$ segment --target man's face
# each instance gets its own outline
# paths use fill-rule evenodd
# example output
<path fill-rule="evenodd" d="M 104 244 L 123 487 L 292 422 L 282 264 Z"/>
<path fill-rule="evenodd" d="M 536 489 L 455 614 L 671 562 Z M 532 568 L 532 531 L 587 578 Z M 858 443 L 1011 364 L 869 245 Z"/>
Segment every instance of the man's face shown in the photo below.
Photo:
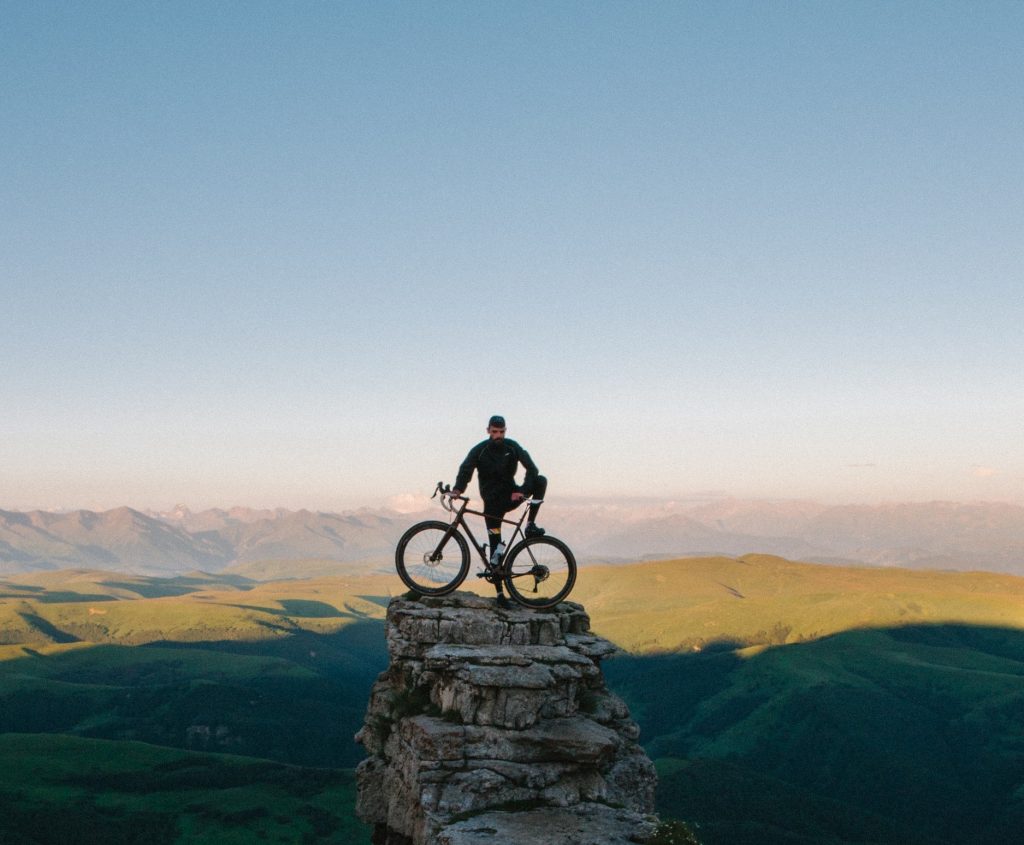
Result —
<path fill-rule="evenodd" d="M 500 427 L 489 426 L 487 431 L 491 441 L 500 443 L 504 440 L 506 428 Z"/>

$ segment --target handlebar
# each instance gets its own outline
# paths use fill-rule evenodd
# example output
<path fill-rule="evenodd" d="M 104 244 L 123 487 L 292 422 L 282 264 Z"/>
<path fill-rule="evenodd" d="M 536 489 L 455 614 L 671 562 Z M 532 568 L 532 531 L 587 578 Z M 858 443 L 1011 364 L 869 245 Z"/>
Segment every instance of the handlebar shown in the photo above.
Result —
<path fill-rule="evenodd" d="M 439 481 L 436 486 L 431 499 L 441 496 L 441 507 L 448 511 L 453 513 L 457 510 L 453 503 L 456 501 L 466 502 L 470 501 L 469 497 L 462 495 L 456 495 L 452 490 L 449 485 Z M 540 505 L 545 500 L 529 497 L 527 497 L 515 504 L 514 508 L 524 505 Z"/>
<path fill-rule="evenodd" d="M 451 490 L 450 486 L 439 481 L 431 498 L 436 498 L 439 494 L 441 497 L 441 505 L 446 511 L 453 512 L 456 510 L 452 502 L 456 500 L 465 502 L 469 501 L 468 497 L 457 495 Z"/>

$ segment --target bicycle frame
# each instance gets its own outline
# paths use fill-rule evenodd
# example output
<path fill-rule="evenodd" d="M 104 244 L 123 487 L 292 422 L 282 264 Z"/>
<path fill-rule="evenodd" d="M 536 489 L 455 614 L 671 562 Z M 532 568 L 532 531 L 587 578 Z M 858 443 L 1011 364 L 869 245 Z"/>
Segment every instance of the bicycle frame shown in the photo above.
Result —
<path fill-rule="evenodd" d="M 487 518 L 492 516 L 484 512 L 468 508 L 469 498 L 464 496 L 453 496 L 442 491 L 441 506 L 454 515 L 450 529 L 443 537 L 438 547 L 439 551 L 451 536 L 460 526 L 477 552 L 484 565 L 489 571 L 492 567 L 483 544 L 478 543 L 465 518 L 466 513 Z M 502 516 L 493 518 L 499 518 L 503 524 L 516 526 L 512 536 L 506 543 L 506 549 L 510 548 L 515 544 L 517 537 L 522 536 L 525 540 L 525 535 L 522 530 L 522 525 L 529 511 L 528 507 L 522 513 L 518 520 L 511 520 Z M 538 504 L 544 500 L 528 498 L 524 498 L 520 505 Z M 455 500 L 463 502 L 457 509 L 454 505 Z"/>

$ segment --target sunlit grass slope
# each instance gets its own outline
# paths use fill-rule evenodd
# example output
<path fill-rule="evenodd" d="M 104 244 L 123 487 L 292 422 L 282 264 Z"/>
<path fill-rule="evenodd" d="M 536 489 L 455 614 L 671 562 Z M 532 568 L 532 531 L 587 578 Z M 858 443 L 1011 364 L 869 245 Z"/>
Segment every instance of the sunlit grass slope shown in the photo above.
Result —
<path fill-rule="evenodd" d="M 1024 627 L 1024 579 L 1005 575 L 801 564 L 766 555 L 749 555 L 739 558 L 692 558 L 618 566 L 584 566 L 571 598 L 586 605 L 596 630 L 631 652 L 699 650 L 724 641 L 742 645 L 793 643 L 855 628 L 947 621 Z M 358 620 L 382 619 L 388 597 L 405 591 L 396 575 L 371 575 L 260 582 L 237 576 L 196 575 L 162 579 L 78 570 L 20 576 L 0 583 L 0 657 L 22 653 L 21 644 L 43 649 L 83 642 L 129 644 L 234 640 L 260 641 L 299 632 L 333 633 Z M 472 580 L 463 585 L 485 595 L 494 594 L 488 585 Z"/>
<path fill-rule="evenodd" d="M 169 746 L 252 755 L 300 765 L 353 766 L 362 756 L 352 737 L 361 721 L 370 684 L 386 663 L 381 622 L 390 582 L 380 578 L 340 578 L 267 584 L 197 575 L 173 579 L 135 578 L 100 572 L 72 571 L 21 578 L 0 585 L 0 698 L 0 732 L 49 732 L 115 740 L 139 740 Z"/>
<path fill-rule="evenodd" d="M 350 771 L 299 768 L 250 758 L 184 752 L 135 742 L 111 742 L 55 735 L 0 734 L 0 842 L 41 843 L 172 845 L 241 845 L 261 841 L 285 843 L 367 843 L 369 833 L 354 817 L 354 777 Z"/>
<path fill-rule="evenodd" d="M 641 741 L 660 766 L 659 811 L 698 823 L 704 845 L 771 845 L 787 843 L 889 843 L 893 845 L 1000 844 L 1018 840 L 1024 821 L 1024 750 L 1019 726 L 1024 715 L 1024 579 L 983 573 L 947 573 L 802 565 L 760 555 L 739 559 L 687 559 L 626 567 L 629 571 L 585 570 L 577 594 L 590 610 L 595 628 L 632 652 L 605 664 L 609 683 L 627 700 L 642 729 Z"/>
<path fill-rule="evenodd" d="M 621 566 L 587 567 L 581 570 L 572 598 L 586 605 L 596 631 L 634 653 L 700 650 L 724 642 L 741 645 L 793 643 L 859 627 L 880 627 L 927 622 L 963 622 L 1024 628 L 1024 578 L 986 573 L 966 573 L 801 564 L 766 555 L 747 555 L 737 559 L 723 557 L 683 559 Z"/>
<path fill-rule="evenodd" d="M 0 583 L 0 658 L 16 653 L 2 644 L 95 643 L 139 644 L 162 641 L 189 642 L 224 640 L 264 640 L 299 632 L 333 633 L 356 621 L 383 618 L 388 593 L 401 587 L 397 579 L 386 576 L 367 576 L 258 583 L 247 579 L 225 580 L 207 576 L 160 579 L 116 575 L 102 572 L 66 571 L 22 576 Z"/>
<path fill-rule="evenodd" d="M 359 576 L 375 574 L 392 574 L 394 570 L 393 558 L 389 556 L 380 556 L 357 561 L 340 561 L 328 558 L 318 558 L 297 560 L 291 559 L 267 559 L 238 562 L 231 565 L 223 574 L 243 577 L 260 581 L 278 581 L 299 579 L 330 578 L 342 576 Z"/>

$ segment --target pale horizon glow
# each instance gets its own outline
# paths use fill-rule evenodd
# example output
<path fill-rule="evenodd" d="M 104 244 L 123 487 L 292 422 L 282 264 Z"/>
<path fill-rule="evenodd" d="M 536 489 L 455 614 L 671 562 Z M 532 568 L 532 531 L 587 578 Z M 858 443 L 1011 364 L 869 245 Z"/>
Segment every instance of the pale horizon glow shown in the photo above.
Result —
<path fill-rule="evenodd" d="M 448 481 L 495 412 L 551 480 L 550 497 L 809 499 L 831 504 L 942 500 L 1024 502 L 1021 365 L 1024 355 L 1024 64 L 1024 5 L 1017 3 L 467 3 L 61 3 L 3 4 L 0 50 L 2 76 L 0 278 L 5 326 L 0 336 L 0 509 L 276 507 L 336 511 L 428 494 L 437 480 Z"/>

